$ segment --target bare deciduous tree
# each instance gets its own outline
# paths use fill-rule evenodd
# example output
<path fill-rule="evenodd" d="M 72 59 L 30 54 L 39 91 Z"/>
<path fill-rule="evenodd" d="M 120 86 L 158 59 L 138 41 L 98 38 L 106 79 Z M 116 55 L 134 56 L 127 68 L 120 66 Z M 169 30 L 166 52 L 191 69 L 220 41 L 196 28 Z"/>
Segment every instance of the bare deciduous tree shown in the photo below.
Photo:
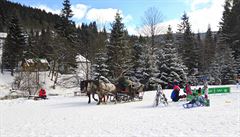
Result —
<path fill-rule="evenodd" d="M 144 17 L 142 17 L 143 25 L 142 31 L 146 36 L 150 36 L 151 38 L 151 45 L 152 53 L 154 48 L 155 42 L 155 36 L 159 34 L 161 31 L 160 25 L 159 24 L 163 21 L 163 17 L 161 13 L 158 9 L 154 7 L 152 7 L 148 8 L 145 12 Z"/>
<path fill-rule="evenodd" d="M 156 39 L 155 37 L 160 34 L 161 30 L 160 24 L 163 20 L 162 14 L 161 13 L 158 9 L 154 7 L 151 7 L 146 10 L 144 15 L 142 19 L 143 23 L 142 30 L 143 34 L 149 37 L 150 37 L 149 43 L 150 43 L 147 50 L 148 53 L 147 54 L 148 65 L 147 65 L 150 72 L 149 73 L 150 77 L 151 76 L 155 75 L 153 74 L 155 70 L 157 71 L 155 66 L 156 62 L 156 58 L 155 51 L 157 50 L 156 47 L 156 42 L 155 44 Z"/>

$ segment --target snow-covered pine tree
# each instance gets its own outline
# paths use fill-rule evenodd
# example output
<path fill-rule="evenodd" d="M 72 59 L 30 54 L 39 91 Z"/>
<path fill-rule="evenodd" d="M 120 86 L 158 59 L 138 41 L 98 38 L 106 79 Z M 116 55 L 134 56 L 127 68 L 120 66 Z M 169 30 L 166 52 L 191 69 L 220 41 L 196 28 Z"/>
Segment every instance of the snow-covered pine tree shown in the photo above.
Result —
<path fill-rule="evenodd" d="M 183 64 L 182 60 L 181 59 L 178 55 L 175 43 L 174 42 L 172 31 L 170 26 L 168 27 L 168 31 L 165 37 L 165 43 L 161 51 L 159 52 L 158 57 L 158 64 L 157 64 L 160 71 L 160 75 L 157 77 L 163 82 L 161 83 L 166 85 L 169 82 L 173 82 L 173 80 L 175 80 L 185 82 L 187 78 L 186 75 L 186 71 L 185 73 L 186 68 Z"/>
<path fill-rule="evenodd" d="M 188 68 L 189 70 L 188 74 L 192 74 L 194 69 L 194 68 L 198 68 L 198 66 L 197 61 L 198 63 L 197 56 L 195 42 L 194 35 L 191 30 L 191 26 L 189 22 L 189 18 L 186 13 L 184 13 L 181 19 L 182 19 L 182 22 L 178 25 L 180 33 L 179 35 L 183 35 L 179 38 L 183 38 L 179 41 L 181 41 L 179 48 L 183 48 L 180 50 L 179 49 L 180 53 L 178 53 L 182 56 L 184 63 Z"/>
<path fill-rule="evenodd" d="M 199 63 L 198 61 L 198 67 L 200 75 L 204 73 L 203 72 L 206 70 L 206 66 L 204 66 L 205 62 L 204 50 L 203 43 L 202 41 L 200 32 L 198 32 L 197 35 L 196 41 L 196 45 L 199 56 L 198 55 L 198 59 Z"/>
<path fill-rule="evenodd" d="M 230 47 L 229 47 L 224 44 L 218 43 L 216 48 L 216 52 L 214 60 L 211 64 L 207 72 L 208 72 L 208 75 L 213 78 L 213 81 L 211 82 L 215 82 L 217 84 L 229 84 L 234 83 L 234 76 L 236 73 L 236 68 L 234 59 L 232 53 L 233 53 Z"/>
<path fill-rule="evenodd" d="M 57 53 L 58 53 L 57 57 L 60 63 L 62 69 L 61 70 L 62 73 L 69 73 L 69 69 L 70 67 L 75 68 L 76 66 L 76 57 L 78 52 L 77 49 L 76 45 L 78 45 L 77 40 L 77 36 L 76 31 L 75 24 L 71 19 L 73 15 L 71 8 L 70 0 L 64 0 L 63 4 L 63 8 L 61 11 L 60 15 L 61 19 L 57 22 L 56 21 L 55 29 L 57 30 L 57 34 L 59 35 L 56 36 L 59 42 L 60 42 L 62 46 L 59 46 L 56 52 Z"/>
<path fill-rule="evenodd" d="M 230 36 L 232 41 L 231 43 L 231 47 L 232 47 L 234 54 L 233 52 L 234 58 L 237 64 L 236 65 L 238 73 L 239 76 L 240 74 L 240 64 L 239 66 L 240 62 L 239 63 L 240 59 L 240 46 L 239 48 L 240 42 L 240 1 L 238 0 L 232 0 L 232 7 L 231 11 L 232 17 L 232 21 L 230 22 L 234 23 L 232 25 L 232 32 Z"/>
<path fill-rule="evenodd" d="M 13 16 L 9 24 L 8 30 L 8 34 L 6 40 L 6 41 L 3 48 L 3 63 L 4 67 L 9 67 L 11 70 L 11 74 L 13 77 L 13 71 L 18 64 L 18 62 L 23 60 L 23 56 L 24 50 L 27 44 L 26 35 L 23 31 L 20 25 L 18 18 L 15 16 Z"/>
<path fill-rule="evenodd" d="M 131 52 L 132 56 L 131 61 L 133 65 L 131 69 L 129 70 L 127 75 L 133 80 L 135 81 L 139 81 L 143 83 L 144 83 L 145 79 L 144 75 L 142 74 L 144 74 L 144 70 L 146 62 L 145 63 L 144 49 L 145 49 L 143 44 L 145 43 L 143 43 L 138 42 L 134 44 L 132 50 L 132 54 Z"/>
<path fill-rule="evenodd" d="M 39 49 L 35 48 L 39 40 L 38 41 L 39 35 L 36 35 L 40 33 L 35 33 L 33 29 L 32 28 L 28 34 L 27 44 L 26 53 L 24 54 L 24 58 L 28 59 L 33 58 L 37 57 L 36 56 L 36 50 L 37 50 Z"/>
<path fill-rule="evenodd" d="M 215 49 L 216 49 L 213 35 L 211 29 L 210 25 L 209 24 L 208 29 L 206 33 L 204 41 L 203 54 L 203 59 L 204 57 L 203 61 L 204 63 L 203 62 L 203 67 L 206 71 L 207 67 L 208 69 L 209 63 L 210 65 L 213 61 L 215 54 Z"/>
<path fill-rule="evenodd" d="M 155 7 L 150 7 L 144 12 L 143 23 L 143 33 L 147 36 L 149 36 L 146 50 L 145 50 L 147 54 L 146 55 L 146 62 L 145 73 L 144 73 L 146 78 L 149 79 L 148 82 L 151 86 L 152 84 L 152 88 L 156 87 L 156 83 L 158 83 L 159 79 L 157 79 L 157 75 L 159 74 L 159 71 L 156 65 L 157 58 L 156 57 L 156 53 L 159 48 L 160 45 L 157 44 L 157 35 L 159 35 L 161 31 L 161 28 L 159 27 L 159 23 L 161 23 L 163 19 L 162 16 L 161 12 Z"/>
<path fill-rule="evenodd" d="M 122 18 L 120 15 L 120 13 L 116 13 L 115 20 L 112 25 L 109 42 L 107 45 L 107 53 L 108 59 L 106 63 L 108 66 L 108 68 L 110 71 L 109 75 L 110 73 L 109 79 L 113 81 L 115 81 L 118 77 L 131 68 L 131 67 L 132 66 L 128 65 L 129 57 L 129 51 L 127 45 L 127 31 L 126 31 L 123 23 L 122 22 Z"/>
<path fill-rule="evenodd" d="M 156 77 L 158 77 L 160 73 L 159 69 L 157 65 L 158 59 L 159 61 L 158 56 L 160 48 L 160 45 L 154 45 L 156 46 L 153 51 L 153 53 L 152 54 L 152 50 L 148 44 L 144 45 L 144 56 L 145 66 L 143 71 L 144 83 L 147 87 L 148 90 L 156 89 L 157 88 L 157 84 L 161 82 L 159 78 Z"/>
<path fill-rule="evenodd" d="M 107 76 L 109 76 L 109 72 L 108 67 L 106 63 L 107 59 L 107 55 L 106 52 L 102 51 L 99 51 L 96 55 L 95 62 L 92 66 L 92 77 L 95 78 L 99 76 L 109 77 Z"/>
<path fill-rule="evenodd" d="M 209 71 L 211 76 L 212 75 L 213 75 L 215 71 L 219 73 L 212 77 L 215 77 L 215 79 L 220 79 L 222 83 L 222 84 L 226 84 L 233 83 L 234 76 L 237 72 L 237 71 L 232 49 L 234 49 L 232 46 L 232 41 L 233 41 L 232 37 L 234 25 L 233 18 L 234 18 L 231 10 L 231 0 L 226 0 L 225 2 L 223 15 L 222 20 L 220 23 L 219 37 L 218 40 L 217 44 L 215 58 L 215 62 L 210 66 L 212 66 Z"/>

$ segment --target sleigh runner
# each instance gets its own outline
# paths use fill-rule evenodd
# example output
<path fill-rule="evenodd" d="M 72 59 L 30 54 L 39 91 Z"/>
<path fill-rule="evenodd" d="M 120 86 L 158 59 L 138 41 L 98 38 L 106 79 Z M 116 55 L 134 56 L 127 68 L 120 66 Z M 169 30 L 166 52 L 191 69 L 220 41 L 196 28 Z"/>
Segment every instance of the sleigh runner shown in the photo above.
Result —
<path fill-rule="evenodd" d="M 113 102 L 119 103 L 124 102 L 139 101 L 141 101 L 143 98 L 144 93 L 143 88 L 145 87 L 141 84 L 137 87 L 128 87 L 127 89 L 123 90 L 119 90 L 119 88 L 117 88 L 117 93 L 115 94 L 109 93 L 108 96 L 110 96 L 110 101 Z"/>

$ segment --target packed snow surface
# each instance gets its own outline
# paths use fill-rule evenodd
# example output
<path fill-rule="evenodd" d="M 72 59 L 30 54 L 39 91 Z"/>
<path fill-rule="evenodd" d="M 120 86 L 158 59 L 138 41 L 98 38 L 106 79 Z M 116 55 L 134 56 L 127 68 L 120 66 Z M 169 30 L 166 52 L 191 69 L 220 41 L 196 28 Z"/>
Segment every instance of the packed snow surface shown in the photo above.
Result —
<path fill-rule="evenodd" d="M 152 107 L 154 97 L 156 91 L 145 92 L 143 101 L 139 101 L 117 104 L 109 103 L 106 105 L 96 105 L 96 102 L 92 102 L 91 104 L 87 104 L 88 97 L 82 96 L 73 96 L 68 94 L 59 96 L 49 96 L 49 100 L 41 100 L 37 101 L 24 99 L 22 98 L 11 100 L 0 100 L 0 136 L 3 137 L 137 137 L 175 137 L 231 137 L 240 137 L 240 89 L 237 89 L 233 84 L 231 87 L 232 92 L 227 94 L 210 95 L 210 107 L 198 107 L 189 109 L 185 109 L 181 106 L 187 101 L 173 102 L 169 101 L 169 105 L 165 107 L 161 105 L 157 107 Z M 164 90 L 165 93 L 169 98 L 171 90 Z"/>

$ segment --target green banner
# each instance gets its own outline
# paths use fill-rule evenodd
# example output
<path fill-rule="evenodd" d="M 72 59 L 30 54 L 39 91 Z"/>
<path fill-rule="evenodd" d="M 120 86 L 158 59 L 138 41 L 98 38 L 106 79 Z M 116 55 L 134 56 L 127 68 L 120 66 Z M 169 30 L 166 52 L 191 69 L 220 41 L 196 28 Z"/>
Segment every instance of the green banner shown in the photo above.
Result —
<path fill-rule="evenodd" d="M 212 94 L 225 93 L 230 93 L 230 87 L 218 87 L 214 88 L 209 88 L 208 90 L 208 94 Z M 197 92 L 197 90 L 193 90 L 193 93 L 199 94 Z M 201 94 L 204 94 L 204 90 L 202 88 Z"/>
<path fill-rule="evenodd" d="M 230 93 L 230 87 L 219 87 L 215 88 L 210 88 L 208 89 L 208 93 L 211 94 L 224 93 Z"/>

